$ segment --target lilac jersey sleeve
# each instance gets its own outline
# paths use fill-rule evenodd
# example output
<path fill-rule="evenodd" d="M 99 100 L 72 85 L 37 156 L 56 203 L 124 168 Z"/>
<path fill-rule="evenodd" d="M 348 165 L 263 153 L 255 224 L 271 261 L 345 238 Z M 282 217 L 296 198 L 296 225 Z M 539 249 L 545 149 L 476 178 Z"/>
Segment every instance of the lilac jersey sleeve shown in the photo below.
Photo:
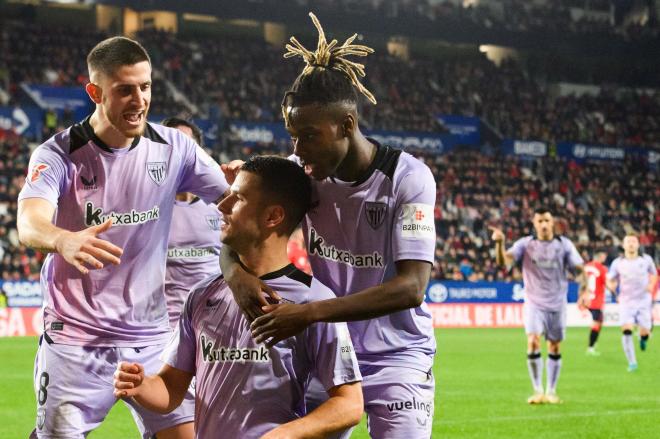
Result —
<path fill-rule="evenodd" d="M 191 192 L 198 196 L 208 203 L 213 203 L 219 199 L 229 186 L 220 167 L 211 156 L 207 153 L 191 139 L 183 133 L 178 132 L 178 141 L 185 145 L 182 172 L 178 192 Z"/>
<path fill-rule="evenodd" d="M 170 340 L 161 357 L 164 362 L 175 368 L 195 374 L 196 370 L 196 342 L 193 321 L 193 300 L 196 295 L 195 291 L 203 290 L 209 281 L 202 281 L 204 286 L 193 288 L 186 301 L 177 326 L 175 331 Z"/>
<path fill-rule="evenodd" d="M 417 165 L 414 161 L 410 161 L 411 166 L 407 170 L 407 174 L 402 177 L 398 186 L 399 190 L 396 208 L 394 227 L 392 235 L 392 249 L 394 261 L 407 260 L 405 259 L 427 261 L 433 263 L 436 239 L 434 215 L 434 209 L 436 197 L 436 184 L 430 169 L 421 162 Z"/>
<path fill-rule="evenodd" d="M 656 275 L 657 273 L 657 269 L 653 260 L 649 255 L 644 255 L 643 257 L 647 264 L 647 273 L 652 276 Z"/>
<path fill-rule="evenodd" d="M 524 237 L 517 240 L 507 251 L 507 253 L 510 253 L 513 257 L 516 263 L 520 262 L 525 252 L 526 247 L 529 242 L 532 238 L 530 237 Z"/>
<path fill-rule="evenodd" d="M 29 198 L 41 198 L 47 200 L 56 208 L 58 207 L 58 200 L 63 190 L 67 185 L 67 162 L 62 152 L 52 147 L 51 143 L 44 143 L 35 150 L 31 157 L 25 184 L 19 195 L 18 201 Z"/>
<path fill-rule="evenodd" d="M 619 263 L 621 259 L 620 258 L 616 258 L 611 264 L 608 271 L 606 276 L 607 280 L 617 280 L 618 282 L 619 274 L 619 268 L 618 270 Z"/>
<path fill-rule="evenodd" d="M 583 260 L 574 244 L 568 239 L 562 238 L 562 242 L 567 253 L 567 260 L 569 268 L 573 269 L 577 266 L 585 264 Z"/>
<path fill-rule="evenodd" d="M 314 324 L 308 328 L 305 337 L 310 364 L 314 367 L 313 373 L 321 382 L 326 390 L 336 386 L 361 380 L 358 363 L 347 324 L 343 322 L 332 323 L 320 322 Z M 315 295 L 315 300 L 321 300 L 336 297 L 329 289 L 314 279 L 311 287 Z"/>

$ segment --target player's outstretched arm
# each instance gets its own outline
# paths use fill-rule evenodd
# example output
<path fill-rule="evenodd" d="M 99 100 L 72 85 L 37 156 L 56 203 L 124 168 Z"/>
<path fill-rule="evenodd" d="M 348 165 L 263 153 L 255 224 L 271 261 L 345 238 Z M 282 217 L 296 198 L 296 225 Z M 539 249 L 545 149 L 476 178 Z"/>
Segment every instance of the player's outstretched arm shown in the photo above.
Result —
<path fill-rule="evenodd" d="M 55 209 L 47 200 L 39 198 L 29 198 L 19 201 L 18 208 L 17 226 L 20 242 L 27 246 L 41 251 L 58 253 L 69 263 L 76 267 L 81 273 L 85 274 L 89 273 L 89 268 L 98 269 L 109 263 L 118 265 L 123 251 L 122 249 L 107 241 L 97 238 L 97 235 L 108 230 L 112 224 L 111 219 L 100 225 L 87 228 L 78 232 L 72 232 L 58 227 L 51 223 Z"/>
<path fill-rule="evenodd" d="M 353 427 L 359 423 L 363 412 L 363 398 L 360 382 L 355 382 L 334 387 L 328 390 L 329 399 L 306 416 L 282 425 L 264 435 L 261 439 L 289 439 L 293 438 L 300 439 L 325 437 L 331 434 Z"/>
<path fill-rule="evenodd" d="M 263 292 L 277 302 L 282 298 L 276 293 L 265 283 L 257 277 L 246 271 L 240 262 L 237 254 L 228 245 L 222 245 L 220 257 L 220 264 L 223 276 L 229 287 L 237 303 L 250 322 L 264 314 L 263 307 L 269 304 Z"/>
<path fill-rule="evenodd" d="M 280 341 L 297 334 L 311 324 L 318 322 L 339 322 L 365 320 L 420 306 L 423 302 L 426 288 L 431 272 L 431 266 L 429 262 L 413 260 L 396 261 L 396 275 L 385 283 L 342 297 L 302 304 L 282 304 L 265 306 L 263 309 L 267 314 L 257 318 L 252 324 L 252 335 L 258 343 L 264 342 L 270 347 Z"/>
<path fill-rule="evenodd" d="M 133 398 L 142 406 L 152 411 L 160 413 L 169 413 L 181 404 L 192 379 L 192 373 L 177 369 L 166 364 L 157 375 L 145 376 L 143 365 L 135 363 L 120 362 L 114 376 L 114 396 L 118 398 Z"/>

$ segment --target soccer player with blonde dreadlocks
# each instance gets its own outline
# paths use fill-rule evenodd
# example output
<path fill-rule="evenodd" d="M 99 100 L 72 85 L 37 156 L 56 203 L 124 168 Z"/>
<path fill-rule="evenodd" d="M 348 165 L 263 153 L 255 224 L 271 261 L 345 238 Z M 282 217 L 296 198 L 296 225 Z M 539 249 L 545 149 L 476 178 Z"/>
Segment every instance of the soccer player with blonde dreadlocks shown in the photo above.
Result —
<path fill-rule="evenodd" d="M 347 322 L 363 377 L 363 390 L 370 434 L 375 438 L 429 438 L 432 430 L 434 383 L 432 369 L 435 344 L 431 315 L 423 300 L 434 256 L 435 236 L 433 213 L 436 190 L 432 173 L 423 163 L 406 153 L 378 143 L 362 134 L 358 122 L 358 91 L 375 105 L 376 99 L 358 80 L 365 75 L 364 66 L 346 58 L 351 55 L 366 56 L 373 49 L 353 44 L 356 34 L 340 45 L 334 40 L 328 43 L 316 16 L 310 15 L 320 34 L 316 51 L 307 50 L 293 37 L 284 58 L 301 56 L 306 66 L 285 95 L 282 106 L 286 127 L 292 137 L 295 159 L 314 180 L 316 203 L 302 221 L 313 274 L 339 297 L 318 302 L 269 304 L 262 291 L 277 299 L 278 295 L 240 266 L 228 246 L 224 248 L 221 263 L 225 277 L 243 311 L 253 320 L 252 333 L 256 341 L 272 346 L 282 343 L 315 322 Z M 224 167 L 230 180 L 232 168 Z"/>

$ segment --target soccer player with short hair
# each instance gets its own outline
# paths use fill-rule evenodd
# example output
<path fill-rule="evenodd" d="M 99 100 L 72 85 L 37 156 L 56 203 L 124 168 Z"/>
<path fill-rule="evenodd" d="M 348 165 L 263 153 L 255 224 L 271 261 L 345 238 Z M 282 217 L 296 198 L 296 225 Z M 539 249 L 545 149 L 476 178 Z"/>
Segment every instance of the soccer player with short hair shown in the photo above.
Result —
<path fill-rule="evenodd" d="M 165 280 L 165 292 L 171 328 L 175 328 L 178 323 L 185 299 L 193 286 L 213 274 L 218 272 L 218 261 L 221 245 L 219 234 L 221 215 L 214 203 L 207 203 L 188 192 L 177 194 L 175 199 L 169 236 Z M 170 117 L 160 123 L 165 126 L 178 129 L 193 139 L 199 146 L 203 147 L 202 130 L 190 120 L 177 117 Z"/>
<path fill-rule="evenodd" d="M 346 323 L 315 323 L 300 334 L 280 341 L 269 348 L 253 339 L 248 321 L 239 307 L 222 275 L 215 275 L 197 285 L 189 295 L 176 333 L 163 355 L 166 364 L 156 376 L 145 376 L 142 366 L 134 363 L 120 363 L 116 374 L 115 396 L 130 397 L 151 410 L 167 412 L 179 404 L 193 376 L 196 380 L 195 432 L 198 438 L 226 437 L 231 438 L 325 437 L 332 433 L 356 425 L 361 418 L 363 402 L 360 385 L 360 373 Z M 252 157 L 241 168 L 228 196 L 218 205 L 224 217 L 220 235 L 223 243 L 231 245 L 247 270 L 278 291 L 285 303 L 308 303 L 335 297 L 328 288 L 290 263 L 286 250 L 288 238 L 310 206 L 311 183 L 300 167 L 288 160 L 272 156 Z M 317 376 L 331 397 L 311 413 L 306 413 L 304 405 L 305 389 L 312 373 Z"/>
<path fill-rule="evenodd" d="M 523 280 L 525 289 L 524 320 L 527 337 L 527 362 L 534 393 L 528 400 L 529 404 L 549 403 L 554 404 L 562 402 L 555 392 L 562 364 L 560 349 L 561 342 L 565 337 L 568 284 L 568 270 L 575 270 L 581 286 L 580 293 L 585 294 L 583 283 L 583 260 L 572 242 L 567 237 L 554 235 L 554 217 L 549 208 L 541 207 L 534 210 L 533 223 L 535 234 L 518 239 L 509 250 L 504 250 L 505 235 L 499 228 L 490 227 L 495 245 L 497 264 L 511 266 L 514 262 L 522 264 Z M 543 364 L 540 339 L 541 335 L 545 335 L 548 347 L 546 390 L 544 395 L 542 382 Z"/>
<path fill-rule="evenodd" d="M 614 292 L 618 285 L 619 291 L 617 298 L 619 305 L 619 313 L 622 330 L 622 345 L 628 364 L 628 372 L 635 372 L 638 368 L 632 335 L 635 324 L 639 327 L 640 347 L 642 351 L 646 350 L 649 336 L 653 324 L 652 307 L 652 297 L 657 275 L 655 264 L 649 255 L 639 255 L 639 239 L 635 233 L 628 233 L 623 240 L 624 255 L 615 259 L 610 266 L 607 276 L 607 284 L 609 289 Z"/>
<path fill-rule="evenodd" d="M 35 391 L 37 398 L 37 419 L 35 433 L 37 437 L 83 437 L 100 424 L 116 401 L 112 393 L 112 375 L 119 360 L 143 362 L 148 371 L 156 372 L 162 364 L 158 357 L 171 334 L 163 288 L 168 236 L 175 193 L 191 191 L 209 202 L 219 199 L 228 186 L 216 163 L 187 136 L 177 130 L 146 122 L 151 96 L 151 64 L 148 54 L 138 42 L 122 37 L 114 37 L 102 41 L 91 50 L 87 58 L 90 80 L 85 89 L 97 108 L 89 117 L 50 138 L 33 152 L 25 185 L 19 196 L 18 230 L 21 243 L 49 253 L 42 268 L 41 281 L 44 298 L 44 332 L 37 354 L 35 369 Z M 129 400 L 143 437 L 192 437 L 193 406 L 187 403 L 168 416 L 157 416 Z"/>
<path fill-rule="evenodd" d="M 607 258 L 608 253 L 606 249 L 599 249 L 594 252 L 593 260 L 587 263 L 584 269 L 586 280 L 586 294 L 581 295 L 578 304 L 586 308 L 590 311 L 593 321 L 589 337 L 589 345 L 587 351 L 587 355 L 597 356 L 601 354 L 594 348 L 603 325 L 603 311 L 605 299 L 605 288 L 607 272 L 607 268 L 603 265 Z"/>
<path fill-rule="evenodd" d="M 360 130 L 357 110 L 358 90 L 375 104 L 375 99 L 357 79 L 364 74 L 363 66 L 346 59 L 350 55 L 366 56 L 372 49 L 353 44 L 356 34 L 340 45 L 335 41 L 328 43 L 316 17 L 310 14 L 320 34 L 316 51 L 307 50 L 293 37 L 285 57 L 301 56 L 306 66 L 285 95 L 282 106 L 286 127 L 292 137 L 295 159 L 314 180 L 315 207 L 304 217 L 303 226 L 312 272 L 339 297 L 305 304 L 286 304 L 268 305 L 260 290 L 273 291 L 232 261 L 230 249 L 224 245 L 221 258 L 224 273 L 242 309 L 254 320 L 252 328 L 257 341 L 276 343 L 318 322 L 348 322 L 363 379 L 362 383 L 370 435 L 375 438 L 429 438 L 432 432 L 434 399 L 433 357 L 436 349 L 431 312 L 423 301 L 434 257 L 436 236 L 433 215 L 437 185 L 429 168 L 411 155 L 364 136 Z"/>

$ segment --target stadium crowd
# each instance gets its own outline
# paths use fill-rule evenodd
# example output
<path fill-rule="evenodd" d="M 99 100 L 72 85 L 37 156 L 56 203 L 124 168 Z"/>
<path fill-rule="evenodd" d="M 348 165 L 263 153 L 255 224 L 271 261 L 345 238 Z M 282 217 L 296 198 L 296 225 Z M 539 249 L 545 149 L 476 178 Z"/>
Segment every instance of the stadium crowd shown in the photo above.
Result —
<path fill-rule="evenodd" d="M 541 205 L 550 207 L 555 212 L 557 233 L 568 236 L 576 245 L 586 260 L 599 248 L 606 248 L 610 256 L 608 262 L 617 256 L 620 241 L 627 231 L 637 231 L 644 251 L 656 259 L 660 258 L 660 204 L 660 189 L 657 170 L 650 169 L 647 163 L 631 159 L 620 165 L 592 163 L 584 165 L 558 157 L 527 159 L 496 155 L 475 151 L 458 151 L 443 155 L 424 158 L 438 180 L 438 188 L 435 212 L 437 238 L 436 261 L 432 275 L 437 279 L 472 280 L 518 279 L 521 274 L 517 266 L 510 272 L 496 267 L 488 226 L 502 227 L 506 232 L 509 246 L 515 239 L 532 233 L 531 220 L 534 209 Z"/>
<path fill-rule="evenodd" d="M 378 53 L 368 61 L 366 84 L 380 100 L 378 106 L 362 105 L 362 122 L 368 127 L 389 130 L 422 131 L 439 131 L 443 129 L 436 118 L 436 114 L 472 115 L 481 117 L 504 137 L 524 140 L 567 141 L 604 144 L 660 146 L 660 125 L 656 116 L 660 110 L 660 92 L 623 91 L 613 87 L 602 87 L 599 94 L 557 96 L 549 85 L 550 79 L 546 70 L 530 68 L 511 60 L 498 66 L 485 59 L 439 61 L 420 57 L 406 61 Z M 139 37 L 152 55 L 155 69 L 152 114 L 167 115 L 183 112 L 216 116 L 226 122 L 233 119 L 249 121 L 281 122 L 280 102 L 282 94 L 300 67 L 294 62 L 282 62 L 282 48 L 270 46 L 261 41 L 242 39 L 221 39 L 209 45 L 205 37 L 186 37 L 158 31 L 140 33 Z M 20 23 L 3 26 L 0 59 L 5 60 L 5 66 L 0 69 L 8 72 L 8 91 L 13 101 L 19 100 L 21 82 L 79 86 L 87 80 L 83 54 L 104 35 L 84 30 L 55 31 L 37 26 L 26 32 Z M 165 79 L 182 93 L 177 95 L 160 79 Z M 48 61 L 57 53 L 55 64 Z"/>
<path fill-rule="evenodd" d="M 628 162 L 621 166 L 592 164 L 583 166 L 553 158 L 532 161 L 473 151 L 460 151 L 435 157 L 424 157 L 438 180 L 436 223 L 438 235 L 437 258 L 433 274 L 435 278 L 479 280 L 520 277 L 516 268 L 509 274 L 494 267 L 487 225 L 505 226 L 512 239 L 529 231 L 529 213 L 538 203 L 550 203 L 560 216 L 559 232 L 568 235 L 585 252 L 604 245 L 616 252 L 617 240 L 627 228 L 639 231 L 641 243 L 657 259 L 660 255 L 658 236 L 660 220 L 658 175 L 644 164 Z M 485 59 L 440 61 L 418 57 L 406 61 L 379 53 L 369 59 L 365 84 L 380 100 L 376 108 L 368 104 L 361 107 L 361 123 L 371 128 L 412 131 L 443 131 L 434 114 L 478 115 L 505 138 L 557 141 L 564 140 L 604 144 L 660 146 L 660 92 L 642 93 L 603 87 L 599 95 L 557 96 L 550 91 L 549 78 L 510 60 L 498 66 Z M 153 58 L 155 80 L 151 113 L 167 116 L 182 111 L 215 115 L 226 122 L 233 119 L 281 123 L 281 96 L 301 67 L 297 63 L 282 61 L 282 47 L 272 47 L 256 40 L 222 39 L 210 44 L 205 37 L 176 36 L 161 31 L 147 31 L 138 35 Z M 105 34 L 81 29 L 62 30 L 4 21 L 0 31 L 0 83 L 10 96 L 10 105 L 21 100 L 21 82 L 79 86 L 86 82 L 85 54 Z M 16 234 L 16 197 L 23 183 L 30 151 L 27 139 L 6 134 L 0 142 L 0 272 L 2 279 L 37 278 L 42 255 L 19 245 Z M 255 152 L 243 146 L 225 130 L 226 144 L 240 146 L 231 151 L 216 148 L 213 152 L 220 161 Z M 44 137 L 72 123 L 72 115 L 47 116 Z M 288 145 L 268 145 L 268 151 L 285 154 Z M 177 96 L 166 83 L 172 84 L 186 97 Z"/>

